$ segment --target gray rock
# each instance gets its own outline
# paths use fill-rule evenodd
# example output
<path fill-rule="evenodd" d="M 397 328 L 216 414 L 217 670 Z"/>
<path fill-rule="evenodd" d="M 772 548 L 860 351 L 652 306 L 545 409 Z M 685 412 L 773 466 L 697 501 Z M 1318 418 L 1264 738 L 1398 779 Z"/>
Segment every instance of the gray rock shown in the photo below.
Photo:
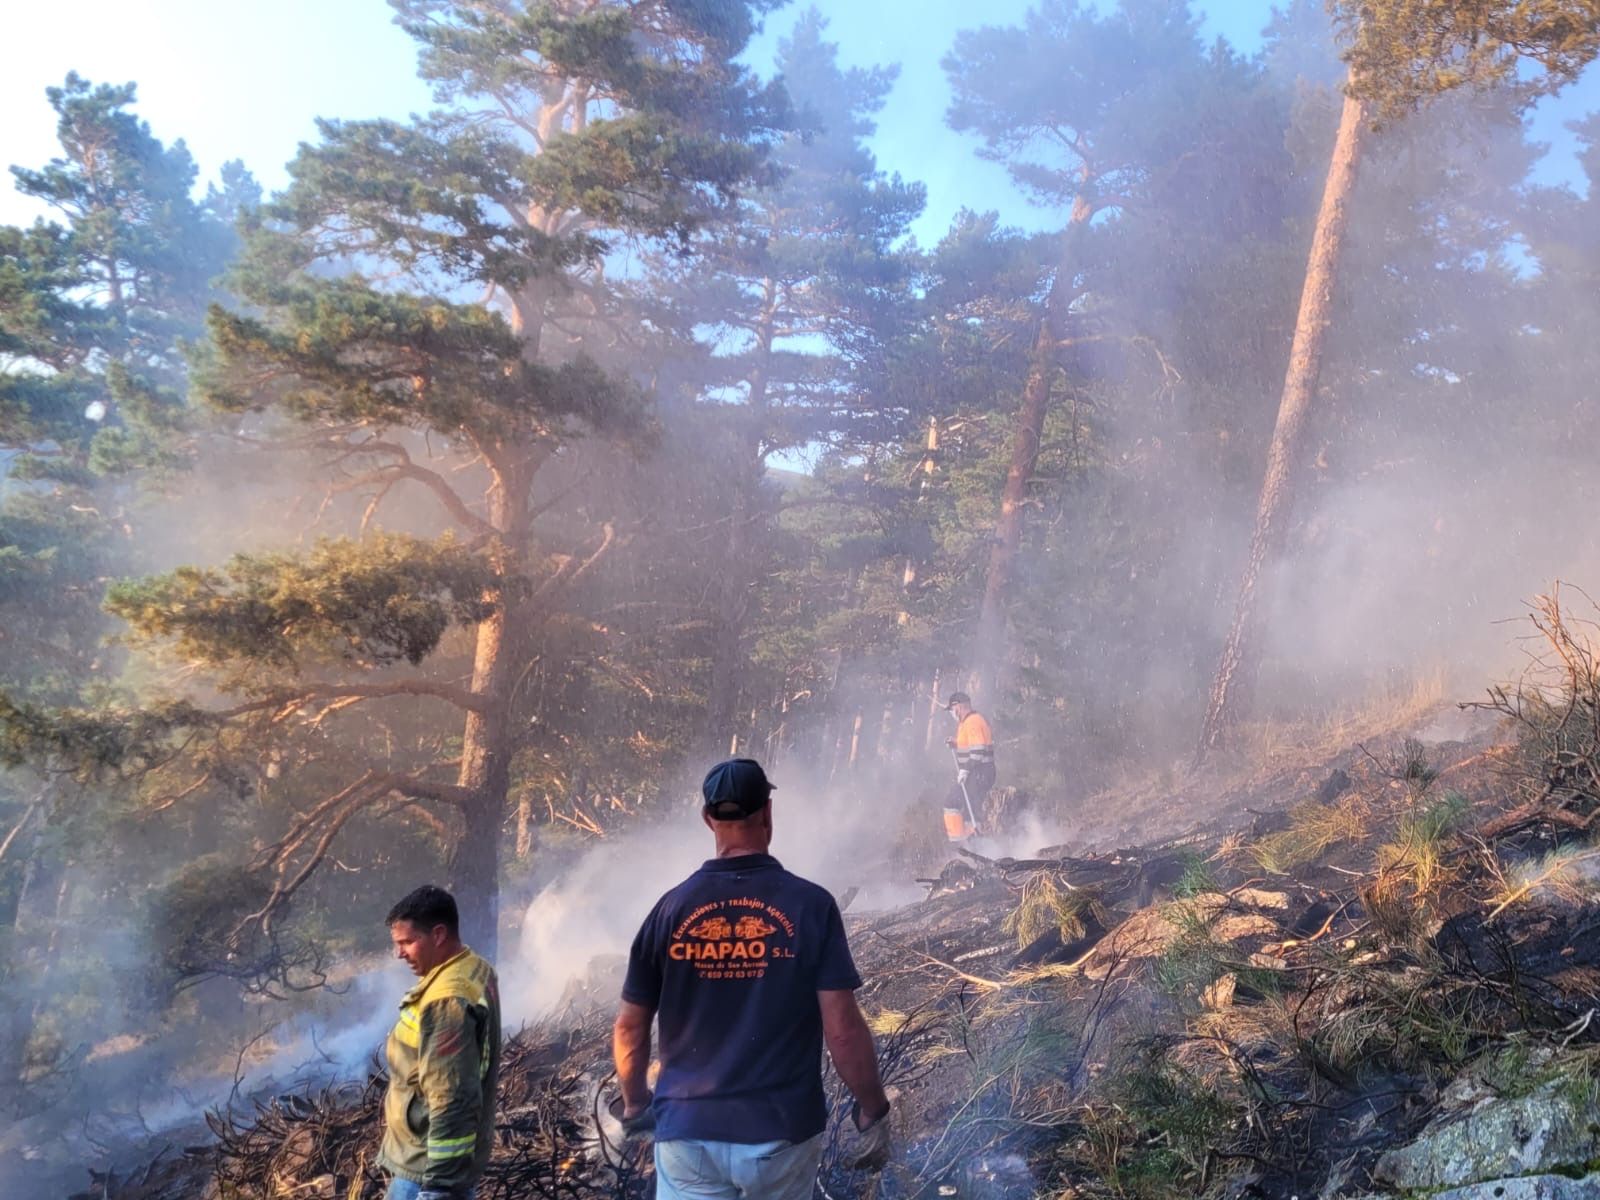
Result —
<path fill-rule="evenodd" d="M 1460 1117 L 1430 1126 L 1414 1143 L 1382 1155 L 1373 1176 L 1381 1182 L 1404 1189 L 1439 1189 L 1550 1172 L 1564 1167 L 1583 1167 L 1600 1158 L 1600 1124 L 1595 1115 L 1577 1108 L 1554 1087 L 1525 1098 L 1489 1100 Z M 1547 1194 L 1528 1192 L 1527 1197 Z M 1493 1191 L 1481 1194 L 1491 1199 Z"/>
<path fill-rule="evenodd" d="M 1429 1200 L 1591 1200 L 1600 1195 L 1600 1172 L 1578 1179 L 1556 1175 L 1538 1175 L 1483 1182 L 1434 1194 Z"/>
<path fill-rule="evenodd" d="M 1428 1194 L 1427 1200 L 1596 1200 L 1600 1195 L 1600 1172 L 1578 1179 L 1556 1175 L 1538 1175 L 1488 1181 Z M 1402 1200 L 1391 1193 L 1367 1193 L 1352 1194 L 1340 1192 L 1338 1200 Z"/>

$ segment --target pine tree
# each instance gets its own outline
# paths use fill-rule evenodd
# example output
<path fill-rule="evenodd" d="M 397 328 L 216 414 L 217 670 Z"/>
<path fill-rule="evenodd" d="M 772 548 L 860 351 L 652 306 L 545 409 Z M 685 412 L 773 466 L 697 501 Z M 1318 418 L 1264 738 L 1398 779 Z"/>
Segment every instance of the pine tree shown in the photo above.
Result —
<path fill-rule="evenodd" d="M 60 155 L 40 169 L 12 167 L 16 187 L 50 213 L 27 227 L 0 227 L 0 610 L 0 706 L 80 704 L 114 686 L 120 658 L 103 643 L 111 628 L 101 608 L 106 579 L 132 569 L 140 487 L 186 460 L 184 340 L 199 337 L 212 286 L 234 248 L 231 215 L 254 198 L 254 184 L 236 163 L 225 169 L 223 185 L 201 200 L 194 196 L 196 168 L 182 142 L 166 146 L 133 112 L 135 87 L 97 85 L 73 75 L 46 93 L 56 117 Z M 0 923 L 15 937 L 5 957 L 11 986 L 57 968 L 46 947 L 57 946 L 77 879 L 72 866 L 107 829 L 106 805 L 67 801 L 71 790 L 19 771 L 0 780 Z M 18 999 L 6 1005 L 13 1025 L 0 1044 L 19 1055 L 32 1018 L 33 1004 Z M 111 855 L 99 854 L 97 887 L 117 886 Z M 0 743 L 0 761 L 13 763 L 15 745 Z M 15 1061 L 0 1074 L 16 1079 Z"/>
<path fill-rule="evenodd" d="M 963 33 L 945 63 L 956 97 L 949 114 L 951 126 L 983 137 L 983 156 L 1005 162 L 1014 179 L 1042 205 L 1065 217 L 1046 259 L 1047 280 L 1036 311 L 1029 361 L 1011 431 L 1009 458 L 979 611 L 971 665 L 991 691 L 1004 660 L 1004 604 L 1015 570 L 1047 416 L 1056 391 L 1078 386 L 1083 372 L 1073 367 L 1074 349 L 1093 323 L 1091 265 L 1098 221 L 1142 204 L 1196 155 L 1226 156 L 1238 148 L 1238 136 L 1207 107 L 1251 84 L 1247 65 L 1225 53 L 1207 55 L 1188 5 L 1177 0 L 1127 0 L 1105 16 L 1072 0 L 1051 0 L 1030 12 L 1023 26 Z"/>
<path fill-rule="evenodd" d="M 347 828 L 422 806 L 449 842 L 448 879 L 462 906 L 465 935 L 492 953 L 496 936 L 501 837 L 519 744 L 530 640 L 561 613 L 564 600 L 626 536 L 600 512 L 590 522 L 551 512 L 550 469 L 585 435 L 648 440 L 651 421 L 630 363 L 609 274 L 630 243 L 682 244 L 762 168 L 763 143 L 783 117 L 781 99 L 735 65 L 766 2 L 482 5 L 456 0 L 395 0 L 399 23 L 419 42 L 421 70 L 445 107 L 413 121 L 327 122 L 291 166 L 292 185 L 254 220 L 235 285 L 250 309 L 210 313 L 210 348 L 196 382 L 207 403 L 246 422 L 249 435 L 277 451 L 306 451 L 330 471 L 330 513 L 348 516 L 353 534 L 324 540 L 310 554 L 245 553 L 223 568 L 188 568 L 117 588 L 110 605 L 137 639 L 163 645 L 237 699 L 219 710 L 170 709 L 207 752 L 254 755 L 258 768 L 288 727 L 299 740 L 292 763 L 313 763 L 306 745 L 336 729 L 347 746 L 374 746 L 376 707 L 399 698 L 435 704 L 434 728 L 454 717 L 456 735 L 420 737 L 359 762 L 319 800 L 302 802 L 279 839 L 244 867 L 262 894 L 215 937 L 211 971 L 280 971 L 279 918 Z M 396 490 L 408 486 L 435 505 L 450 534 L 429 517 L 405 532 L 381 528 Z M 459 650 L 466 663 L 424 666 L 442 647 Z"/>
<path fill-rule="evenodd" d="M 1347 36 L 1349 75 L 1315 229 L 1273 438 L 1268 453 L 1248 555 L 1240 581 L 1232 622 L 1215 671 L 1196 753 L 1197 764 L 1222 745 L 1248 705 L 1249 682 L 1255 668 L 1258 594 L 1262 570 L 1281 542 L 1297 448 L 1317 387 L 1360 159 L 1372 120 L 1396 120 L 1434 98 L 1462 88 L 1482 89 L 1512 83 L 1525 101 L 1560 88 L 1600 52 L 1600 6 L 1592 0 L 1568 0 L 1536 6 L 1499 0 L 1391 0 L 1361 4 L 1332 0 L 1331 11 Z M 1521 78 L 1519 63 L 1531 69 Z"/>
<path fill-rule="evenodd" d="M 775 64 L 796 114 L 796 126 L 772 150 L 773 183 L 747 191 L 698 244 L 689 262 L 661 261 L 651 282 L 657 302 L 672 306 L 683 324 L 715 331 L 684 385 L 710 400 L 703 424 L 717 445 L 713 503 L 727 503 L 716 553 L 715 621 L 707 636 L 709 675 L 704 724 L 697 741 L 706 753 L 723 753 L 747 730 L 736 714 L 769 689 L 748 670 L 753 643 L 762 637 L 763 614 L 782 601 L 761 584 L 774 576 L 775 527 L 782 501 L 766 481 L 772 457 L 881 443 L 887 431 L 903 428 L 904 401 L 886 376 L 889 347 L 912 320 L 911 263 L 896 250 L 923 204 L 922 188 L 882 174 L 864 143 L 895 79 L 893 69 L 841 69 L 821 17 L 813 8 L 779 44 Z"/>

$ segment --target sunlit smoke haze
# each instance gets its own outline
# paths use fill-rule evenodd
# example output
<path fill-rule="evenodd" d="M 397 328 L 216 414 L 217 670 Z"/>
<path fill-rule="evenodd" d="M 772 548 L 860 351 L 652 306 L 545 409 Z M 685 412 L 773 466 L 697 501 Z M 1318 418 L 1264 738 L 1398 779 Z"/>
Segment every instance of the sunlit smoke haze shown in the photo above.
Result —
<path fill-rule="evenodd" d="M 1262 577 L 1242 745 L 1193 773 L 1196 738 L 1250 545 L 1345 78 L 1321 3 L 1252 14 L 1265 39 L 1200 18 L 1153 32 L 1167 5 L 1131 3 L 985 11 L 935 4 L 903 42 L 888 6 L 826 21 L 782 9 L 741 62 L 784 81 L 804 130 L 747 130 L 777 171 L 704 181 L 668 167 L 613 198 L 539 160 L 538 88 L 513 127 L 468 84 L 436 79 L 448 117 L 382 128 L 330 111 L 253 248 L 254 292 L 216 293 L 201 281 L 139 332 L 180 328 L 157 364 L 174 397 L 203 374 L 229 410 L 157 430 L 172 454 L 147 472 L 63 451 L 80 433 L 111 459 L 150 397 L 98 377 L 119 353 L 101 266 L 10 272 L 27 238 L 0 242 L 0 691 L 71 719 L 26 718 L 15 770 L 0 781 L 0 1084 L 19 1097 L 0 1137 L 0 1195 L 82 1181 L 82 1166 L 197 1131 L 205 1110 L 366 1072 L 413 977 L 380 952 L 386 906 L 423 881 L 452 885 L 488 934 L 496 885 L 506 1028 L 617 999 L 622 959 L 651 905 L 714 852 L 694 788 L 730 746 L 764 761 L 776 785 L 774 855 L 860 916 L 917 902 L 951 861 L 940 812 L 954 775 L 944 697 L 971 687 L 994 728 L 1005 819 L 968 848 L 992 858 L 1162 842 L 1216 817 L 1228 771 L 1248 773 L 1253 734 L 1305 746 L 1330 715 L 1366 707 L 1394 736 L 1489 737 L 1488 719 L 1450 708 L 1522 667 L 1525 603 L 1560 579 L 1600 594 L 1595 346 L 1600 345 L 1596 76 L 1544 103 L 1532 125 L 1507 94 L 1451 96 L 1372 133 L 1357 180 L 1320 375 Z M 253 974 L 226 935 L 296 878 L 305 886 L 274 915 L 284 955 Z M 12 275 L 40 291 L 28 314 L 93 309 L 47 346 L 13 355 Z M 116 621 L 87 620 L 110 584 L 165 572 L 185 586 L 132 592 Z M 159 226 L 152 279 L 197 249 Z M 120 756 L 129 718 L 156 712 L 154 747 Z M 363 555 L 388 538 L 418 551 L 389 572 Z M 996 570 L 1005 511 L 1021 514 L 1007 573 Z M 937 37 L 940 50 L 896 78 L 891 59 Z M 177 700 L 210 714 L 194 726 L 163 727 Z M 1535 139 L 1556 119 L 1573 121 L 1553 157 Z M 904 168 L 905 145 L 937 147 L 922 175 Z M 1037 430 L 1021 420 L 1031 381 L 1045 408 Z M 403 4 L 468 19 L 485 5 Z M 908 109 L 938 137 L 905 139 Z M 694 171 L 744 161 L 708 152 Z M 1588 860 L 1567 872 L 1592 892 Z"/>
<path fill-rule="evenodd" d="M 574 981 L 586 979 L 599 959 L 598 984 L 621 984 L 616 956 L 625 956 L 640 925 L 658 898 L 682 881 L 714 853 L 713 833 L 701 821 L 699 799 L 682 799 L 672 816 L 595 844 L 533 898 L 524 915 L 517 954 L 504 965 L 507 1017 L 531 1021 L 552 1011 Z M 896 907 L 926 894 L 892 860 L 893 841 L 908 821 L 938 822 L 938 809 L 888 782 L 864 786 L 813 780 L 802 764 L 778 764 L 768 772 L 777 789 L 773 801 L 774 838 L 772 852 L 787 869 L 824 886 L 838 898 L 851 894 L 851 913 Z"/>

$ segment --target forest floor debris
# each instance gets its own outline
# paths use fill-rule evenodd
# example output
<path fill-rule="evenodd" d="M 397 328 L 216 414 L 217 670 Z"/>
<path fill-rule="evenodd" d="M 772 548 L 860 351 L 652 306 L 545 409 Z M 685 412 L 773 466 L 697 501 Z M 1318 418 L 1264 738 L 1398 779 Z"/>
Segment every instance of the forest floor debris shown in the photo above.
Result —
<path fill-rule="evenodd" d="M 846 913 L 887 1081 L 899 1090 L 899 1161 L 877 1180 L 851 1175 L 829 1148 L 818 1194 L 888 1200 L 957 1197 L 1354 1197 L 1393 1183 L 1435 1189 L 1472 1182 L 1455 1168 L 1421 1178 L 1398 1164 L 1432 1162 L 1418 1137 L 1465 1137 L 1450 1121 L 1472 1105 L 1600 1094 L 1600 879 L 1586 831 L 1600 796 L 1572 784 L 1575 760 L 1596 751 L 1592 740 L 1506 744 L 1491 737 L 1430 745 L 1398 735 L 1236 793 L 1234 812 L 1165 845 L 1121 850 L 1048 849 L 1027 860 L 964 853 L 928 879 L 928 899 L 890 912 Z M 597 1115 L 609 1070 L 609 961 L 561 1013 L 519 1033 L 506 1052 L 499 1148 L 480 1192 L 483 1200 L 648 1196 L 649 1154 L 620 1150 Z M 161 1155 L 142 1173 L 96 1179 L 80 1200 L 273 1200 L 287 1196 L 375 1200 L 382 1187 L 372 1162 L 382 1078 L 378 1077 L 212 1115 L 210 1144 Z M 1527 1160 L 1541 1169 L 1583 1167 L 1556 1149 Z M 1508 1109 L 1479 1114 L 1484 1129 L 1516 1121 Z M 833 1132 L 848 1108 L 834 1083 Z M 1538 783 L 1554 769 L 1563 783 L 1559 793 Z"/>

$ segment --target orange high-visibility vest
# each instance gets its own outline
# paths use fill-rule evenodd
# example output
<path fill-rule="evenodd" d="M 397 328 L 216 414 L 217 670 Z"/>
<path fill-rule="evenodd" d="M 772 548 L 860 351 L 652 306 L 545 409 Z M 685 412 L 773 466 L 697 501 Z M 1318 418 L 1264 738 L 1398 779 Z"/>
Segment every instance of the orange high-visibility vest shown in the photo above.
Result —
<path fill-rule="evenodd" d="M 956 758 L 959 768 L 968 769 L 982 765 L 992 766 L 995 762 L 992 731 L 986 719 L 979 712 L 971 712 L 959 723 L 955 741 Z"/>

